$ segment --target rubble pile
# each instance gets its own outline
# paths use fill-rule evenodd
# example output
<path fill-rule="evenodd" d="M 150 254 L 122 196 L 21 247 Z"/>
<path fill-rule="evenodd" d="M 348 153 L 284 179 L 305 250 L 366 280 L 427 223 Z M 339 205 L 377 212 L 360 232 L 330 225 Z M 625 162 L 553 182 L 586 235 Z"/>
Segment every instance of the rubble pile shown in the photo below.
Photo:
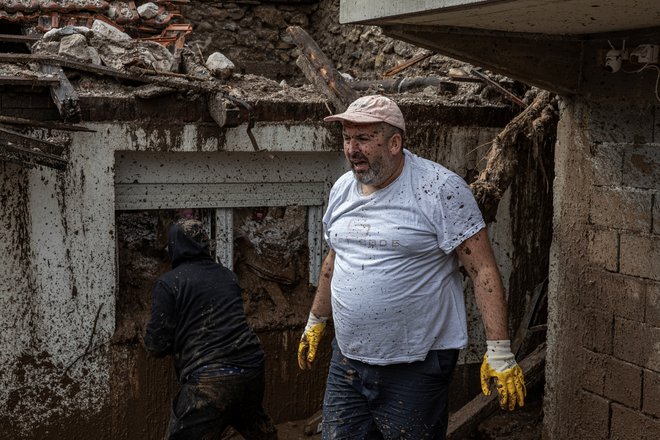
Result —
<path fill-rule="evenodd" d="M 68 26 L 84 26 L 89 27 L 96 20 L 101 20 L 113 23 L 118 26 L 126 26 L 125 30 L 135 36 L 159 33 L 172 22 L 176 21 L 182 17 L 175 4 L 187 3 L 189 0 L 179 0 L 146 2 L 138 6 L 135 1 L 75 0 L 0 0 L 0 21 L 5 21 L 24 24 L 32 23 L 38 32 L 46 32 L 52 29 Z"/>

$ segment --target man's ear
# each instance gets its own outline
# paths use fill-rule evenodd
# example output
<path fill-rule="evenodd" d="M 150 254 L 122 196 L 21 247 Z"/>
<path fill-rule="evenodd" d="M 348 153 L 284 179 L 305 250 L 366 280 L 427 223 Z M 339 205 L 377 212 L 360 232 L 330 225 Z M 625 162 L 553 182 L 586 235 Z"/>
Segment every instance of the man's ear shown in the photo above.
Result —
<path fill-rule="evenodd" d="M 388 148 L 390 152 L 390 153 L 394 155 L 399 153 L 401 151 L 402 147 L 402 138 L 400 133 L 396 133 L 390 137 L 388 144 Z"/>

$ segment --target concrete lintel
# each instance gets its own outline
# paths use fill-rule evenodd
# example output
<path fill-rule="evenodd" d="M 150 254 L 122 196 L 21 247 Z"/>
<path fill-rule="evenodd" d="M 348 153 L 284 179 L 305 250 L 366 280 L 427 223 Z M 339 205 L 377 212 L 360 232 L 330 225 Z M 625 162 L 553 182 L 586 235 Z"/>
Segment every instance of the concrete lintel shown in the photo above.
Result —
<path fill-rule="evenodd" d="M 581 76 L 582 42 L 564 37 L 554 37 L 547 35 L 522 34 L 440 26 L 396 26 L 383 26 L 383 31 L 390 37 L 402 40 L 475 65 L 526 83 L 557 93 L 571 95 L 579 93 Z"/>

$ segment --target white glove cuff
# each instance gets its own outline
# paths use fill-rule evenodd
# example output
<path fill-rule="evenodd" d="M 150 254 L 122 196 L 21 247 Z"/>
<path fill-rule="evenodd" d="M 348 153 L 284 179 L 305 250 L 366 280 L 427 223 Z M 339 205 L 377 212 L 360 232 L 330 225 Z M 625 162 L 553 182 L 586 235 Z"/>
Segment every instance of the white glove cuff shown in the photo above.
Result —
<path fill-rule="evenodd" d="M 511 345 L 510 340 L 487 340 L 487 347 L 486 356 L 491 367 L 498 372 L 501 372 L 511 368 L 516 364 L 515 358 L 512 352 L 510 346 Z"/>
<path fill-rule="evenodd" d="M 315 325 L 319 324 L 320 323 L 325 323 L 328 321 L 329 317 L 319 316 L 316 315 L 310 311 L 308 321 L 304 331 L 305 333 Z"/>

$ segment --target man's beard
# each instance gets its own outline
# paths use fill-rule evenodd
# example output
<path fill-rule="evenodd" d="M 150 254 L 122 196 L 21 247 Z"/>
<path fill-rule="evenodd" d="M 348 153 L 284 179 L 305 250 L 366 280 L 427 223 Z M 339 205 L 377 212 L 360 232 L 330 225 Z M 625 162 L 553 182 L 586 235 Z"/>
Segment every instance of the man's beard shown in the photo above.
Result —
<path fill-rule="evenodd" d="M 352 157 L 351 158 L 351 166 L 355 179 L 361 183 L 367 185 L 378 185 L 384 180 L 381 174 L 383 170 L 383 163 L 381 159 L 373 159 L 372 161 L 368 161 L 366 157 L 362 155 L 357 155 Z M 355 160 L 364 160 L 368 165 L 368 169 L 365 171 L 356 171 L 353 162 Z"/>

